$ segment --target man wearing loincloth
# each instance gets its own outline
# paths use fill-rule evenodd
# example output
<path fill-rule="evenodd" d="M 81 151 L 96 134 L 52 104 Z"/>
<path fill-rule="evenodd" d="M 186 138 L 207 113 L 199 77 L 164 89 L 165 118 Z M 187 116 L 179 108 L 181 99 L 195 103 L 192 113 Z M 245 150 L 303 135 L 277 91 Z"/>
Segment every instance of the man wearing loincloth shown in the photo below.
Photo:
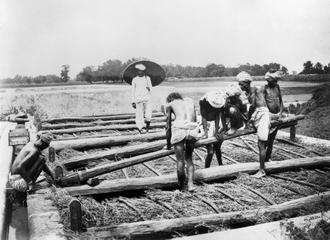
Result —
<path fill-rule="evenodd" d="M 270 70 L 270 71 L 266 73 L 265 78 L 267 82 L 265 86 L 265 93 L 266 103 L 268 108 L 270 112 L 270 118 L 276 120 L 282 117 L 283 113 L 283 104 L 281 92 L 280 87 L 278 84 L 278 80 L 282 79 L 281 78 L 280 72 L 275 70 Z M 273 145 L 278 129 L 279 128 L 271 128 L 270 133 L 268 138 L 268 142 L 265 161 L 268 162 L 271 156 Z"/>
<path fill-rule="evenodd" d="M 243 121 L 244 117 L 243 112 L 245 112 L 244 104 L 240 98 L 241 92 L 242 92 L 240 88 L 235 86 L 229 86 L 223 91 L 211 91 L 207 93 L 201 98 L 199 102 L 203 128 L 204 132 L 204 138 L 210 137 L 208 125 L 208 121 L 214 121 L 214 132 L 211 134 L 218 139 L 218 143 L 211 144 L 206 146 L 207 150 L 207 155 L 205 161 L 205 168 L 209 168 L 215 151 L 217 159 L 219 165 L 222 165 L 222 161 L 221 146 L 222 142 L 223 132 L 227 131 L 226 134 L 231 135 L 235 133 L 237 129 L 241 128 L 245 126 Z M 229 118 L 230 130 L 228 131 L 228 127 L 226 123 L 226 118 Z M 220 118 L 221 120 L 221 130 L 219 133 L 219 128 Z"/>
<path fill-rule="evenodd" d="M 248 119 L 257 130 L 258 142 L 259 154 L 260 168 L 258 172 L 253 176 L 257 178 L 260 178 L 266 175 L 265 172 L 265 165 L 266 157 L 266 153 L 268 146 L 268 139 L 270 131 L 270 113 L 267 106 L 265 92 L 265 87 L 251 87 L 252 77 L 248 73 L 243 71 L 237 75 L 237 79 L 239 83 L 238 83 L 242 90 L 242 91 L 246 92 L 248 98 L 251 105 L 248 112 Z"/>
<path fill-rule="evenodd" d="M 28 190 L 30 184 L 34 184 L 42 171 L 43 171 L 50 176 L 53 182 L 55 178 L 53 171 L 49 168 L 45 162 L 45 158 L 41 155 L 41 151 L 48 147 L 52 139 L 52 135 L 49 133 L 38 133 L 36 142 L 30 142 L 24 146 L 15 159 L 13 163 L 11 168 L 11 172 L 9 178 L 9 183 L 13 189 L 18 190 L 16 191 L 24 192 Z"/>
<path fill-rule="evenodd" d="M 199 136 L 199 127 L 196 121 L 196 116 L 195 107 L 192 99 L 188 98 L 183 99 L 179 93 L 170 93 L 166 99 L 167 103 L 166 107 L 167 121 L 166 127 L 167 149 L 171 149 L 171 144 L 174 145 L 174 150 L 176 155 L 177 163 L 177 174 L 179 186 L 180 190 L 184 190 L 193 191 L 194 189 L 193 179 L 194 173 L 194 167 L 192 157 L 193 152 L 195 143 Z M 185 162 L 187 165 L 187 177 L 185 171 Z M 176 117 L 172 123 L 172 114 Z M 187 179 L 187 186 L 185 184 Z"/>
<path fill-rule="evenodd" d="M 136 115 L 135 119 L 137 127 L 140 133 L 144 133 L 149 131 L 152 114 L 151 93 L 152 85 L 150 77 L 145 74 L 146 67 L 142 64 L 137 64 L 135 67 L 137 70 L 138 75 L 132 79 L 132 107 L 136 109 Z M 144 124 L 146 125 L 146 131 L 143 130 Z"/>

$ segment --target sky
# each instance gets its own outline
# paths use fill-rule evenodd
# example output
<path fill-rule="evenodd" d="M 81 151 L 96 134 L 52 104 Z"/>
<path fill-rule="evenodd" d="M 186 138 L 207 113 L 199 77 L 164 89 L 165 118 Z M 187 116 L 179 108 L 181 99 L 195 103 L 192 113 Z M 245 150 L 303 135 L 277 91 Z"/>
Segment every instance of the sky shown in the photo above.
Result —
<path fill-rule="evenodd" d="M 61 66 L 65 64 L 70 65 L 70 76 L 75 77 L 85 66 L 97 66 L 110 59 L 125 61 L 133 57 L 143 57 L 161 64 L 176 64 L 198 66 L 205 66 L 210 63 L 222 64 L 233 67 L 246 63 L 257 64 L 277 62 L 287 67 L 290 71 L 294 70 L 301 71 L 303 63 L 308 60 L 325 64 L 330 63 L 330 0 L 95 0 L 1 0 L 0 5 L 0 78 L 11 77 L 18 75 L 34 76 L 48 74 L 59 75 Z"/>

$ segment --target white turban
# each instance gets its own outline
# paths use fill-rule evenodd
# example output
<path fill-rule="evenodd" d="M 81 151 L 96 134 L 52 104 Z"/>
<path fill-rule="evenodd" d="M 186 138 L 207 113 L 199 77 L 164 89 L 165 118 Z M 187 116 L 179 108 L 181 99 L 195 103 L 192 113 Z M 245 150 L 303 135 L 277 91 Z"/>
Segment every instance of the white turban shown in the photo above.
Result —
<path fill-rule="evenodd" d="M 273 73 L 268 72 L 265 74 L 265 78 L 266 80 L 269 79 L 277 79 L 281 78 L 281 75 L 279 71 L 277 71 Z"/>
<path fill-rule="evenodd" d="M 209 91 L 211 92 L 207 92 L 203 98 L 207 100 L 212 107 L 217 108 L 222 108 L 224 105 L 226 101 L 226 99 L 224 93 L 220 91 Z"/>
<path fill-rule="evenodd" d="M 244 81 L 252 82 L 252 78 L 250 74 L 244 71 L 240 72 L 236 77 L 236 78 L 239 82 Z"/>
<path fill-rule="evenodd" d="M 147 68 L 142 64 L 138 64 L 134 66 L 136 67 L 135 68 L 139 70 L 143 71 Z"/>
<path fill-rule="evenodd" d="M 240 95 L 242 92 L 241 88 L 237 85 L 232 84 L 230 85 L 229 86 L 225 88 L 225 92 L 228 97 L 234 96 L 236 95 Z"/>

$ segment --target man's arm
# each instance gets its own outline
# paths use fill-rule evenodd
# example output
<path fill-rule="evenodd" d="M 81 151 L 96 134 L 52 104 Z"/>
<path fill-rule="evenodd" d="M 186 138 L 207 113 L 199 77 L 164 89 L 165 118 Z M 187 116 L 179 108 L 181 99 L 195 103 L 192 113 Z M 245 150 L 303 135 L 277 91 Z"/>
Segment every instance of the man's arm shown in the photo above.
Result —
<path fill-rule="evenodd" d="M 247 120 L 249 121 L 256 108 L 256 89 L 252 89 L 251 95 L 249 97 L 249 101 L 251 105 L 248 112 L 248 118 Z"/>
<path fill-rule="evenodd" d="M 29 173 L 26 169 L 26 165 L 29 159 L 33 157 L 33 152 L 30 151 L 25 157 L 20 160 L 16 167 L 16 169 L 12 169 L 15 171 L 13 172 L 18 172 L 29 184 L 32 181 L 31 176 L 30 178 Z"/>
<path fill-rule="evenodd" d="M 55 181 L 55 174 L 54 173 L 45 162 L 43 166 L 43 171 L 51 177 L 53 182 Z"/>
<path fill-rule="evenodd" d="M 149 76 L 145 77 L 147 78 L 147 89 L 150 93 L 151 92 L 152 86 L 151 80 Z"/>
<path fill-rule="evenodd" d="M 167 149 L 170 150 L 171 148 L 171 121 L 172 109 L 170 105 L 167 105 L 166 108 L 167 121 L 166 122 L 166 135 L 167 145 Z"/>
<path fill-rule="evenodd" d="M 284 108 L 283 99 L 282 101 L 282 96 L 281 92 L 280 87 L 278 84 L 277 86 L 279 94 L 280 109 L 279 115 L 281 116 Z"/>

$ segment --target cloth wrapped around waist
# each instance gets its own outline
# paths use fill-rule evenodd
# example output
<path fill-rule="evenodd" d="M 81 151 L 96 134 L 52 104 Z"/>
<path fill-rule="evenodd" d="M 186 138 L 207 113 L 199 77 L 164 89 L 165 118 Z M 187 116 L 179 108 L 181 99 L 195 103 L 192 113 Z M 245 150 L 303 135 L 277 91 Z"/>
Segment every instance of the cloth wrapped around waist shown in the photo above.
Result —
<path fill-rule="evenodd" d="M 18 191 L 23 192 L 27 191 L 28 187 L 28 183 L 18 174 L 13 174 L 9 173 L 9 183 L 12 188 Z"/>
<path fill-rule="evenodd" d="M 174 144 L 180 142 L 186 138 L 192 138 L 196 140 L 199 138 L 199 126 L 197 122 L 191 122 L 186 120 L 184 121 L 174 121 L 172 127 L 172 132 L 171 143 Z"/>

